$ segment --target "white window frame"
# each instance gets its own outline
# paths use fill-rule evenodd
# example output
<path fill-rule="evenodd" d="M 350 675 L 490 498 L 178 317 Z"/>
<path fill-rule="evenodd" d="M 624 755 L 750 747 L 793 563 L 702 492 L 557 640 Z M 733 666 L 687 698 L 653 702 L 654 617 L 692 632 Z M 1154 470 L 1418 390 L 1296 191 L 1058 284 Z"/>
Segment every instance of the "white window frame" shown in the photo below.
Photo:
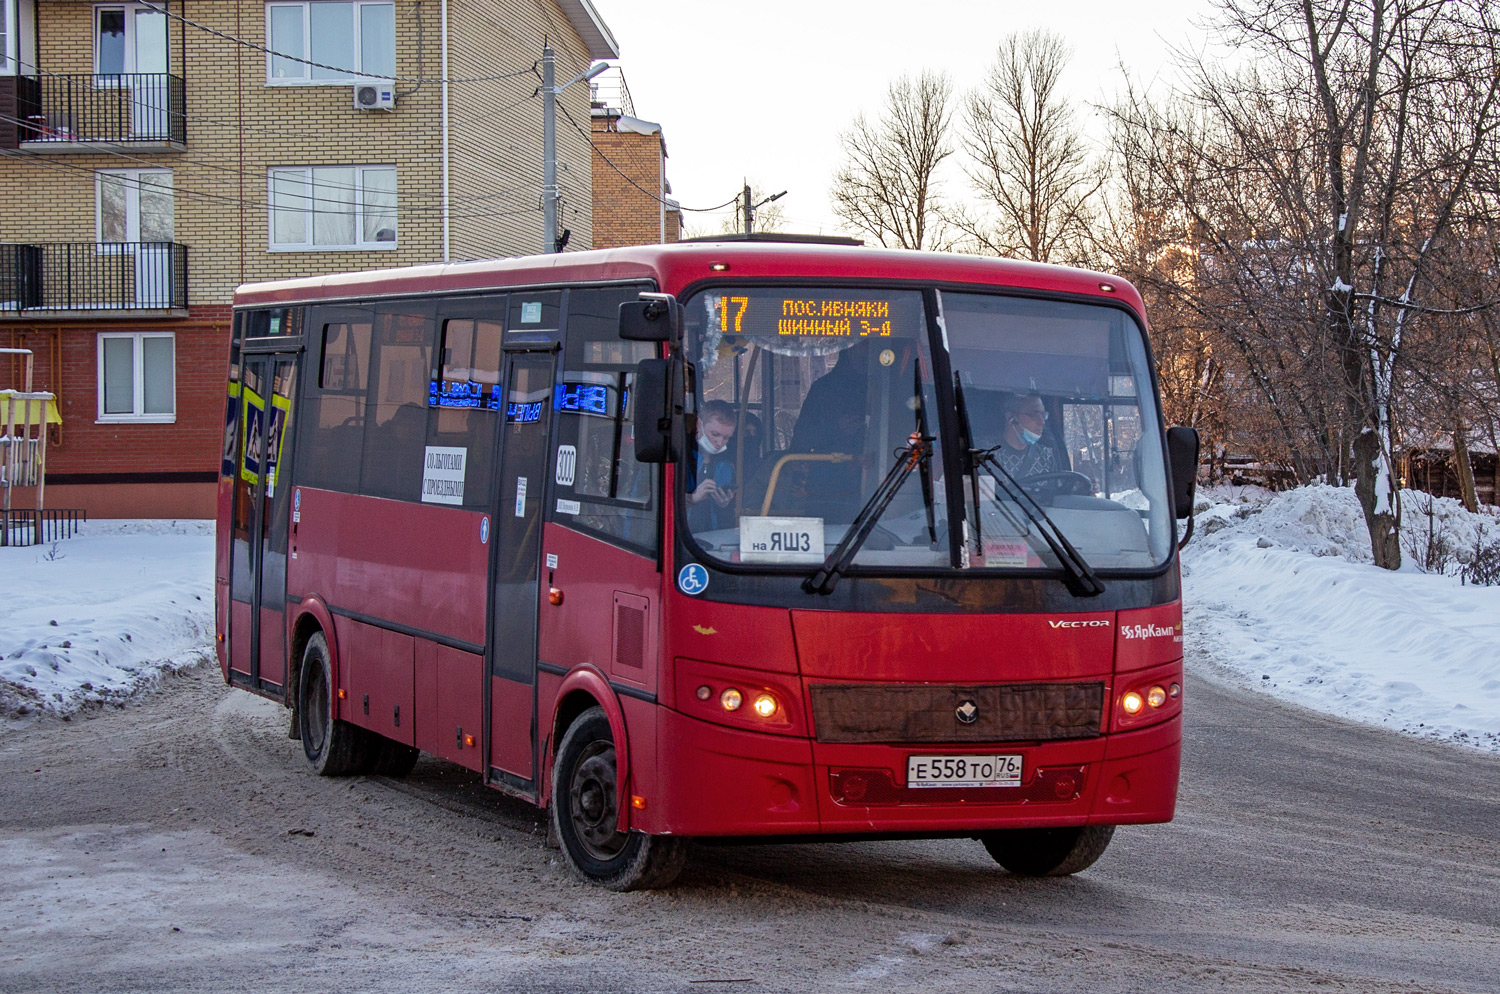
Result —
<path fill-rule="evenodd" d="M 265 14 L 265 36 L 268 50 L 266 58 L 266 86 L 348 86 L 362 79 L 383 79 L 388 78 L 365 73 L 363 69 L 364 57 L 362 42 L 362 27 L 363 7 L 390 6 L 394 9 L 393 0 L 338 0 L 352 5 L 354 18 L 354 54 L 355 66 L 350 67 L 351 75 L 341 79 L 318 79 L 312 77 L 312 67 L 308 63 L 315 60 L 311 53 L 310 9 L 312 0 L 267 0 Z M 272 26 L 272 12 L 273 8 L 300 8 L 302 13 L 302 35 L 303 47 L 301 52 L 280 52 L 274 53 L 300 59 L 301 77 L 273 77 Z"/>
<path fill-rule="evenodd" d="M 150 168 L 133 168 L 129 169 L 101 169 L 95 171 L 96 201 L 95 219 L 96 235 L 95 241 L 97 254 L 118 254 L 124 250 L 121 243 L 105 241 L 103 237 L 103 184 L 106 177 L 120 180 L 126 188 L 126 214 L 127 236 L 123 244 L 140 243 L 140 182 L 143 175 L 167 176 L 170 181 L 161 188 L 171 192 L 173 203 L 173 236 L 167 241 L 175 241 L 175 181 L 172 169 Z"/>
<path fill-rule="evenodd" d="M 97 367 L 96 371 L 97 393 L 96 423 L 176 423 L 176 353 L 174 332 L 102 332 L 97 335 Z M 148 338 L 166 338 L 172 341 L 172 361 L 171 365 L 172 383 L 172 412 L 144 413 L 145 378 L 144 373 L 144 340 Z M 133 339 L 132 358 L 133 398 L 131 413 L 105 414 L 105 343 L 107 339 Z"/>
<path fill-rule="evenodd" d="M 399 171 L 395 164 L 377 164 L 273 167 L 268 170 L 267 201 L 267 237 L 268 251 L 276 252 L 381 251 L 393 251 L 399 248 L 400 231 L 399 200 Z M 339 245 L 313 243 L 314 209 L 303 210 L 304 241 L 295 243 L 279 243 L 275 241 L 276 225 L 275 179 L 278 174 L 303 173 L 308 184 L 316 184 L 315 171 L 321 169 L 351 169 L 355 170 L 356 184 L 354 203 L 355 208 L 354 229 L 356 237 L 355 243 Z M 364 241 L 365 174 L 368 170 L 392 170 L 398 174 L 395 191 L 397 198 L 396 241 Z"/>
<path fill-rule="evenodd" d="M 135 13 L 141 11 L 161 12 L 157 8 L 143 4 L 129 2 L 97 4 L 93 8 L 91 24 L 95 85 L 100 88 L 114 88 L 123 85 L 120 81 L 108 78 L 115 74 L 106 74 L 101 71 L 99 59 L 99 44 L 100 40 L 99 23 L 100 14 L 105 11 L 119 11 L 123 13 L 125 36 L 125 63 L 122 74 L 135 74 L 138 70 L 136 55 Z M 164 39 L 166 56 L 168 61 L 165 71 L 170 72 L 171 49 L 169 28 L 168 37 Z M 8 0 L 0 0 L 2 4 Z"/>
<path fill-rule="evenodd" d="M 18 31 L 19 27 L 18 6 L 19 0 L 0 0 L 0 31 L 4 31 L 0 38 L 0 75 L 17 75 L 19 52 Z"/>

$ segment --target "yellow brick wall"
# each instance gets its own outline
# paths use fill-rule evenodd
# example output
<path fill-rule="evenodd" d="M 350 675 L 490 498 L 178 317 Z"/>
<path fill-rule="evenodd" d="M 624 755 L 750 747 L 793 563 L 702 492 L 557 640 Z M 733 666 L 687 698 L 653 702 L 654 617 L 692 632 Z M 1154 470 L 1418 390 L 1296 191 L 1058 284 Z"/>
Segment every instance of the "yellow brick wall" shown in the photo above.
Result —
<path fill-rule="evenodd" d="M 438 0 L 396 0 L 397 71 L 399 100 L 393 113 L 354 109 L 350 85 L 267 85 L 266 55 L 174 20 L 170 23 L 170 72 L 186 77 L 187 142 L 181 153 L 122 148 L 115 154 L 34 154 L 23 161 L 0 158 L 0 241 L 92 241 L 95 237 L 94 170 L 104 168 L 171 168 L 175 193 L 175 240 L 189 246 L 190 302 L 195 305 L 227 302 L 239 282 L 440 261 L 442 254 L 440 30 Z M 452 258 L 459 259 L 521 254 L 540 251 L 541 100 L 528 97 L 539 82 L 530 74 L 516 79 L 451 85 Z M 277 166 L 396 165 L 398 249 L 336 252 L 271 252 L 268 246 L 268 169 Z M 450 77 L 492 76 L 532 66 L 546 33 L 557 50 L 560 83 L 587 67 L 586 48 L 552 0 L 517 4 L 478 0 L 450 0 Z M 39 62 L 43 73 L 92 73 L 92 2 L 53 0 L 40 5 Z M 563 226 L 573 230 L 571 249 L 591 244 L 588 144 L 559 113 L 559 157 L 569 168 L 560 174 L 565 197 Z M 189 0 L 169 6 L 174 14 L 259 45 L 267 41 L 264 0 Z M 562 98 L 575 119 L 588 126 L 588 85 L 579 82 Z"/>
<path fill-rule="evenodd" d="M 552 1 L 496 4 L 493 0 L 449 0 L 450 36 L 471 42 L 450 50 L 450 79 L 473 80 L 537 66 L 537 74 L 482 82 L 454 82 L 451 86 L 452 255 L 456 259 L 484 258 L 499 255 L 543 252 L 543 218 L 540 201 L 543 136 L 541 98 L 532 94 L 540 84 L 540 57 L 545 36 L 555 50 L 557 84 L 565 84 L 590 66 L 586 47 Z M 590 150 L 587 140 L 567 117 L 586 130 L 589 126 L 589 85 L 581 80 L 559 96 L 556 129 L 559 185 L 562 191 L 559 229 L 570 229 L 569 251 L 592 247 Z"/>

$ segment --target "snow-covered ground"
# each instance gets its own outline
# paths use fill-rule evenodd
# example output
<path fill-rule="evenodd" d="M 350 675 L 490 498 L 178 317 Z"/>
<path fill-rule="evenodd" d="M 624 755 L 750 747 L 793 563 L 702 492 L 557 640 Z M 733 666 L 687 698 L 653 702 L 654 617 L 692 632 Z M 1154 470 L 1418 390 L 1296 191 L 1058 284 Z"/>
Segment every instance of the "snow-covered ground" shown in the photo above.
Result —
<path fill-rule="evenodd" d="M 213 658 L 212 587 L 214 526 L 213 521 L 108 521 L 84 523 L 80 535 L 48 545 L 0 548 L 0 714 L 24 713 L 40 708 L 64 714 L 105 702 L 119 702 L 168 672 Z"/>
<path fill-rule="evenodd" d="M 1500 588 L 1466 585 L 1457 572 L 1478 541 L 1500 542 L 1500 517 L 1468 514 L 1455 500 L 1433 501 L 1430 528 L 1426 495 L 1406 494 L 1407 566 L 1395 574 L 1370 565 L 1368 539 L 1352 489 L 1305 487 L 1278 495 L 1256 488 L 1216 488 L 1200 493 L 1195 536 L 1184 556 L 1186 631 L 1190 648 L 1201 648 L 1221 676 L 1304 706 L 1403 732 L 1500 752 Z M 167 671 L 212 659 L 213 523 L 197 521 L 106 521 L 86 524 L 81 535 L 52 545 L 0 549 L 0 715 L 42 709 L 64 714 L 101 703 L 120 702 Z M 1417 569 L 1431 533 L 1450 548 L 1446 574 Z"/>
<path fill-rule="evenodd" d="M 1420 736 L 1500 751 L 1500 587 L 1465 584 L 1458 572 L 1478 542 L 1500 543 L 1500 517 L 1468 514 L 1458 501 L 1405 492 L 1403 569 L 1395 573 L 1372 566 L 1368 535 L 1353 489 L 1312 486 L 1277 494 L 1256 488 L 1216 488 L 1200 493 L 1197 532 L 1184 554 L 1185 633 L 1231 678 L 1306 707 Z M 1420 571 L 1430 536 L 1451 550 L 1446 573 Z"/>

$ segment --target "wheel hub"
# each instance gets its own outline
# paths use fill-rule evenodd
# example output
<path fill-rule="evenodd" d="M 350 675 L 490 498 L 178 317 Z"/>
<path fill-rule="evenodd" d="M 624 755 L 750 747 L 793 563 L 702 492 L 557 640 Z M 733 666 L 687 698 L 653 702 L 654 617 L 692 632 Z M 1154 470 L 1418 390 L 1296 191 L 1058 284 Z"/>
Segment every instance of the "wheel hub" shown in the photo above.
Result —
<path fill-rule="evenodd" d="M 571 822 L 582 845 L 595 859 L 608 860 L 618 854 L 626 842 L 626 834 L 618 831 L 617 779 L 613 744 L 596 742 L 591 744 L 575 767 L 569 788 Z"/>

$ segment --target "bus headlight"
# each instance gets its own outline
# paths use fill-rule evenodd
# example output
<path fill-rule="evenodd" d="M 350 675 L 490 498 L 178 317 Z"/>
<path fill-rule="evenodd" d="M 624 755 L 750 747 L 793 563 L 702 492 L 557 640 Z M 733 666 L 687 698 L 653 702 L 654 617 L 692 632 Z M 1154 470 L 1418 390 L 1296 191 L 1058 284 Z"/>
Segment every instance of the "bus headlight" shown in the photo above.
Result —
<path fill-rule="evenodd" d="M 1121 700 L 1121 705 L 1123 709 L 1127 714 L 1132 715 L 1138 714 L 1142 709 L 1144 705 L 1144 700 L 1139 692 L 1131 691 L 1125 694 Z"/>
<path fill-rule="evenodd" d="M 743 695 L 738 689 L 732 688 L 728 688 L 720 694 L 720 702 L 724 710 L 731 712 L 737 711 L 742 706 L 743 700 Z"/>
<path fill-rule="evenodd" d="M 776 714 L 778 707 L 776 699 L 768 693 L 762 693 L 753 700 L 753 708 L 758 715 L 763 718 L 771 718 Z"/>
<path fill-rule="evenodd" d="M 1153 708 L 1159 708 L 1167 701 L 1167 692 L 1162 686 L 1154 686 L 1147 692 L 1146 699 L 1148 704 Z"/>

